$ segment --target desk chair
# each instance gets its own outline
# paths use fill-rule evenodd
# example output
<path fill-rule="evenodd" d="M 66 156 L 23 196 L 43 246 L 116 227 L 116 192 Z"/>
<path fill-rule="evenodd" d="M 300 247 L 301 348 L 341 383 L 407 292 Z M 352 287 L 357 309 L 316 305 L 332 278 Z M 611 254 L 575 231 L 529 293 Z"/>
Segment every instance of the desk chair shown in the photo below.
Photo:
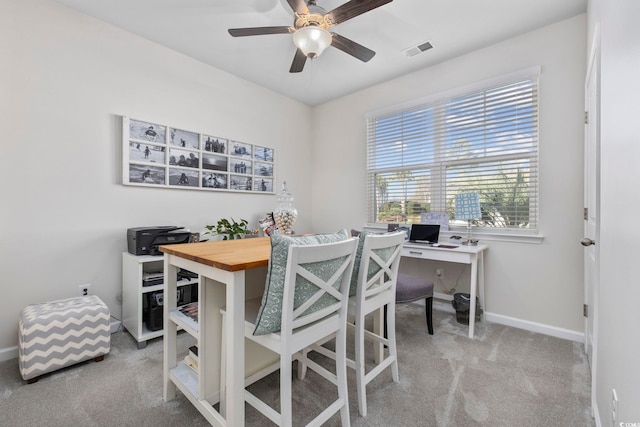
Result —
<path fill-rule="evenodd" d="M 396 303 L 408 303 L 424 299 L 426 307 L 426 318 L 428 333 L 433 336 L 432 308 L 433 306 L 433 293 L 434 285 L 433 281 L 423 277 L 414 276 L 403 273 L 398 273 L 398 276 L 396 288 Z"/>
<path fill-rule="evenodd" d="M 399 382 L 395 329 L 395 307 L 396 285 L 401 250 L 406 234 L 402 231 L 390 234 L 360 234 L 359 251 L 362 247 L 360 262 L 356 255 L 357 271 L 354 267 L 351 292 L 352 296 L 349 299 L 348 314 L 349 326 L 355 329 L 355 360 L 347 359 L 347 366 L 356 370 L 359 410 L 362 417 L 367 416 L 366 385 L 389 366 L 391 369 L 393 382 Z M 331 358 L 336 358 L 335 354 L 319 342 L 304 351 L 299 359 L 299 377 L 304 378 L 307 366 L 314 367 L 318 365 L 307 357 L 312 350 Z M 374 325 L 374 331 L 365 330 L 365 316 L 371 313 L 382 312 L 384 307 L 384 323 L 388 326 L 388 338 L 382 335 L 382 324 Z M 376 366 L 367 373 L 365 369 L 365 359 L 364 342 L 365 338 L 374 342 L 376 351 Z M 387 358 L 382 353 L 382 346 L 388 347 Z"/>
<path fill-rule="evenodd" d="M 350 426 L 346 368 L 346 321 L 348 294 L 357 245 L 357 238 L 331 243 L 301 246 L 295 243 L 308 242 L 311 236 L 298 238 L 286 236 L 273 236 L 272 241 L 272 251 L 268 275 L 272 281 L 264 292 L 277 293 L 282 306 L 278 321 L 279 330 L 256 335 L 257 325 L 266 315 L 263 306 L 259 313 L 255 310 L 261 303 L 249 300 L 246 305 L 245 323 L 245 337 L 280 355 L 280 360 L 247 379 L 245 387 L 280 368 L 280 413 L 245 389 L 245 400 L 278 426 L 292 426 L 292 392 L 291 388 L 292 362 L 301 350 L 329 336 L 336 336 L 336 375 L 323 368 L 319 368 L 323 377 L 329 376 L 338 389 L 338 398 L 307 425 L 320 425 L 340 410 L 342 426 Z M 224 412 L 226 379 L 225 349 L 223 345 L 222 356 L 220 407 Z M 287 242 L 288 250 L 286 258 L 274 253 L 274 240 Z M 273 286 L 273 279 L 284 266 L 284 288 Z M 262 302 L 269 301 L 269 295 L 265 295 Z M 225 313 L 223 309 L 223 335 Z M 273 327 L 269 321 L 268 329 Z"/>

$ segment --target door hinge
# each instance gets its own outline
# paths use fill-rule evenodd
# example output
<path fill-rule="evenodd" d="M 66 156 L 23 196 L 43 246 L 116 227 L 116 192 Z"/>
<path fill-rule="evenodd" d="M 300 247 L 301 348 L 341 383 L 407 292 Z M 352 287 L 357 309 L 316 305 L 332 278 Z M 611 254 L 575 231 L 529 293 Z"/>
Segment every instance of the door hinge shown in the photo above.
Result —
<path fill-rule="evenodd" d="M 583 218 L 584 220 L 588 220 L 588 208 L 585 207 L 583 213 Z"/>
<path fill-rule="evenodd" d="M 583 304 L 583 317 L 588 317 L 586 318 L 590 317 L 588 315 L 588 306 L 587 304 Z"/>
<path fill-rule="evenodd" d="M 588 111 L 585 111 L 584 114 L 584 123 L 587 124 L 589 123 L 589 115 Z"/>

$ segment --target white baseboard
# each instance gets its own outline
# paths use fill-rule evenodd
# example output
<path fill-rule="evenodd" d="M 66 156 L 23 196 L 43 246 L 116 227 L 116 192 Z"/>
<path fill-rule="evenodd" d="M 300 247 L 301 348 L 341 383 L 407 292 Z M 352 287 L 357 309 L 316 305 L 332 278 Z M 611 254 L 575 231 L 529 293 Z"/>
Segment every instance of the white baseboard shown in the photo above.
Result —
<path fill-rule="evenodd" d="M 551 336 L 576 342 L 584 342 L 584 333 L 534 322 L 524 320 L 497 314 L 486 312 L 485 315 L 485 320 L 489 322 L 501 324 L 542 334 Z"/>
<path fill-rule="evenodd" d="M 120 329 L 121 325 L 121 321 L 116 319 L 112 317 L 110 323 L 110 333 L 112 334 L 116 332 Z"/>
<path fill-rule="evenodd" d="M 14 347 L 9 347 L 4 349 L 0 349 L 0 362 L 18 358 L 18 346 L 12 346 Z"/>
<path fill-rule="evenodd" d="M 533 322 L 511 317 L 488 312 L 484 312 L 484 319 L 485 321 L 504 325 L 559 338 L 577 342 L 584 342 L 584 333 L 556 327 L 544 324 Z M 433 304 L 433 308 L 437 310 L 455 314 L 455 311 L 449 301 L 440 301 L 434 298 Z M 424 306 L 424 300 L 415 302 Z"/>
<path fill-rule="evenodd" d="M 454 314 L 456 313 L 454 308 L 453 307 L 450 302 L 441 301 L 434 298 L 433 303 L 433 309 L 436 310 Z M 421 305 L 424 305 L 424 300 L 421 300 Z"/>

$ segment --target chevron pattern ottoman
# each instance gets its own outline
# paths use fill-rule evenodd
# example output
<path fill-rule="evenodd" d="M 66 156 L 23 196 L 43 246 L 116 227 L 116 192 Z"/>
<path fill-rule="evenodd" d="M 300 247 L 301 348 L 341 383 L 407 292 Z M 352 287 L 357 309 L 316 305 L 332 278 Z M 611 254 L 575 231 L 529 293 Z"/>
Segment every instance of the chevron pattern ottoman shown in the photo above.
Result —
<path fill-rule="evenodd" d="M 110 350 L 110 313 L 108 307 L 95 295 L 53 301 L 46 303 L 29 305 L 22 310 L 19 320 L 19 367 L 22 378 L 30 383 L 37 381 L 39 376 L 77 363 L 92 359 L 100 362 Z"/>

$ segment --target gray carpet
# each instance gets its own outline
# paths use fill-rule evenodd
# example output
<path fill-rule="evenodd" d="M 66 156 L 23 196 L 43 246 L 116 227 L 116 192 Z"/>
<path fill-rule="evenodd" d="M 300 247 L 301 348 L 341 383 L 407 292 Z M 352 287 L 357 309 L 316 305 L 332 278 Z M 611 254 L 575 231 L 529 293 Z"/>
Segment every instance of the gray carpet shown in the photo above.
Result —
<path fill-rule="evenodd" d="M 412 304 L 397 305 L 397 317 L 400 383 L 392 383 L 389 369 L 372 381 L 367 388 L 369 413 L 366 418 L 359 417 L 354 373 L 349 369 L 349 390 L 351 422 L 352 426 L 545 426 L 594 426 L 590 413 L 590 376 L 585 354 L 580 344 L 495 324 L 477 323 L 475 341 L 466 337 L 466 327 L 457 323 L 453 314 L 434 310 L 435 336 L 426 333 L 423 307 Z M 162 398 L 162 339 L 152 340 L 145 349 L 139 350 L 131 337 L 125 332 L 112 333 L 111 351 L 102 362 L 87 362 L 43 376 L 37 383 L 28 385 L 20 379 L 16 359 L 0 363 L 0 426 L 206 426 L 206 421 L 179 392 L 175 401 L 164 402 Z M 295 425 L 303 425 L 319 412 L 321 407 L 336 398 L 335 387 L 310 371 L 304 381 L 293 379 Z M 279 405 L 278 393 L 279 381 L 277 372 L 250 387 L 255 394 L 274 405 Z M 246 412 L 248 426 L 273 425 L 248 405 Z M 194 340 L 182 332 L 178 341 L 186 349 Z M 340 425 L 339 416 L 334 416 L 326 425 Z"/>

